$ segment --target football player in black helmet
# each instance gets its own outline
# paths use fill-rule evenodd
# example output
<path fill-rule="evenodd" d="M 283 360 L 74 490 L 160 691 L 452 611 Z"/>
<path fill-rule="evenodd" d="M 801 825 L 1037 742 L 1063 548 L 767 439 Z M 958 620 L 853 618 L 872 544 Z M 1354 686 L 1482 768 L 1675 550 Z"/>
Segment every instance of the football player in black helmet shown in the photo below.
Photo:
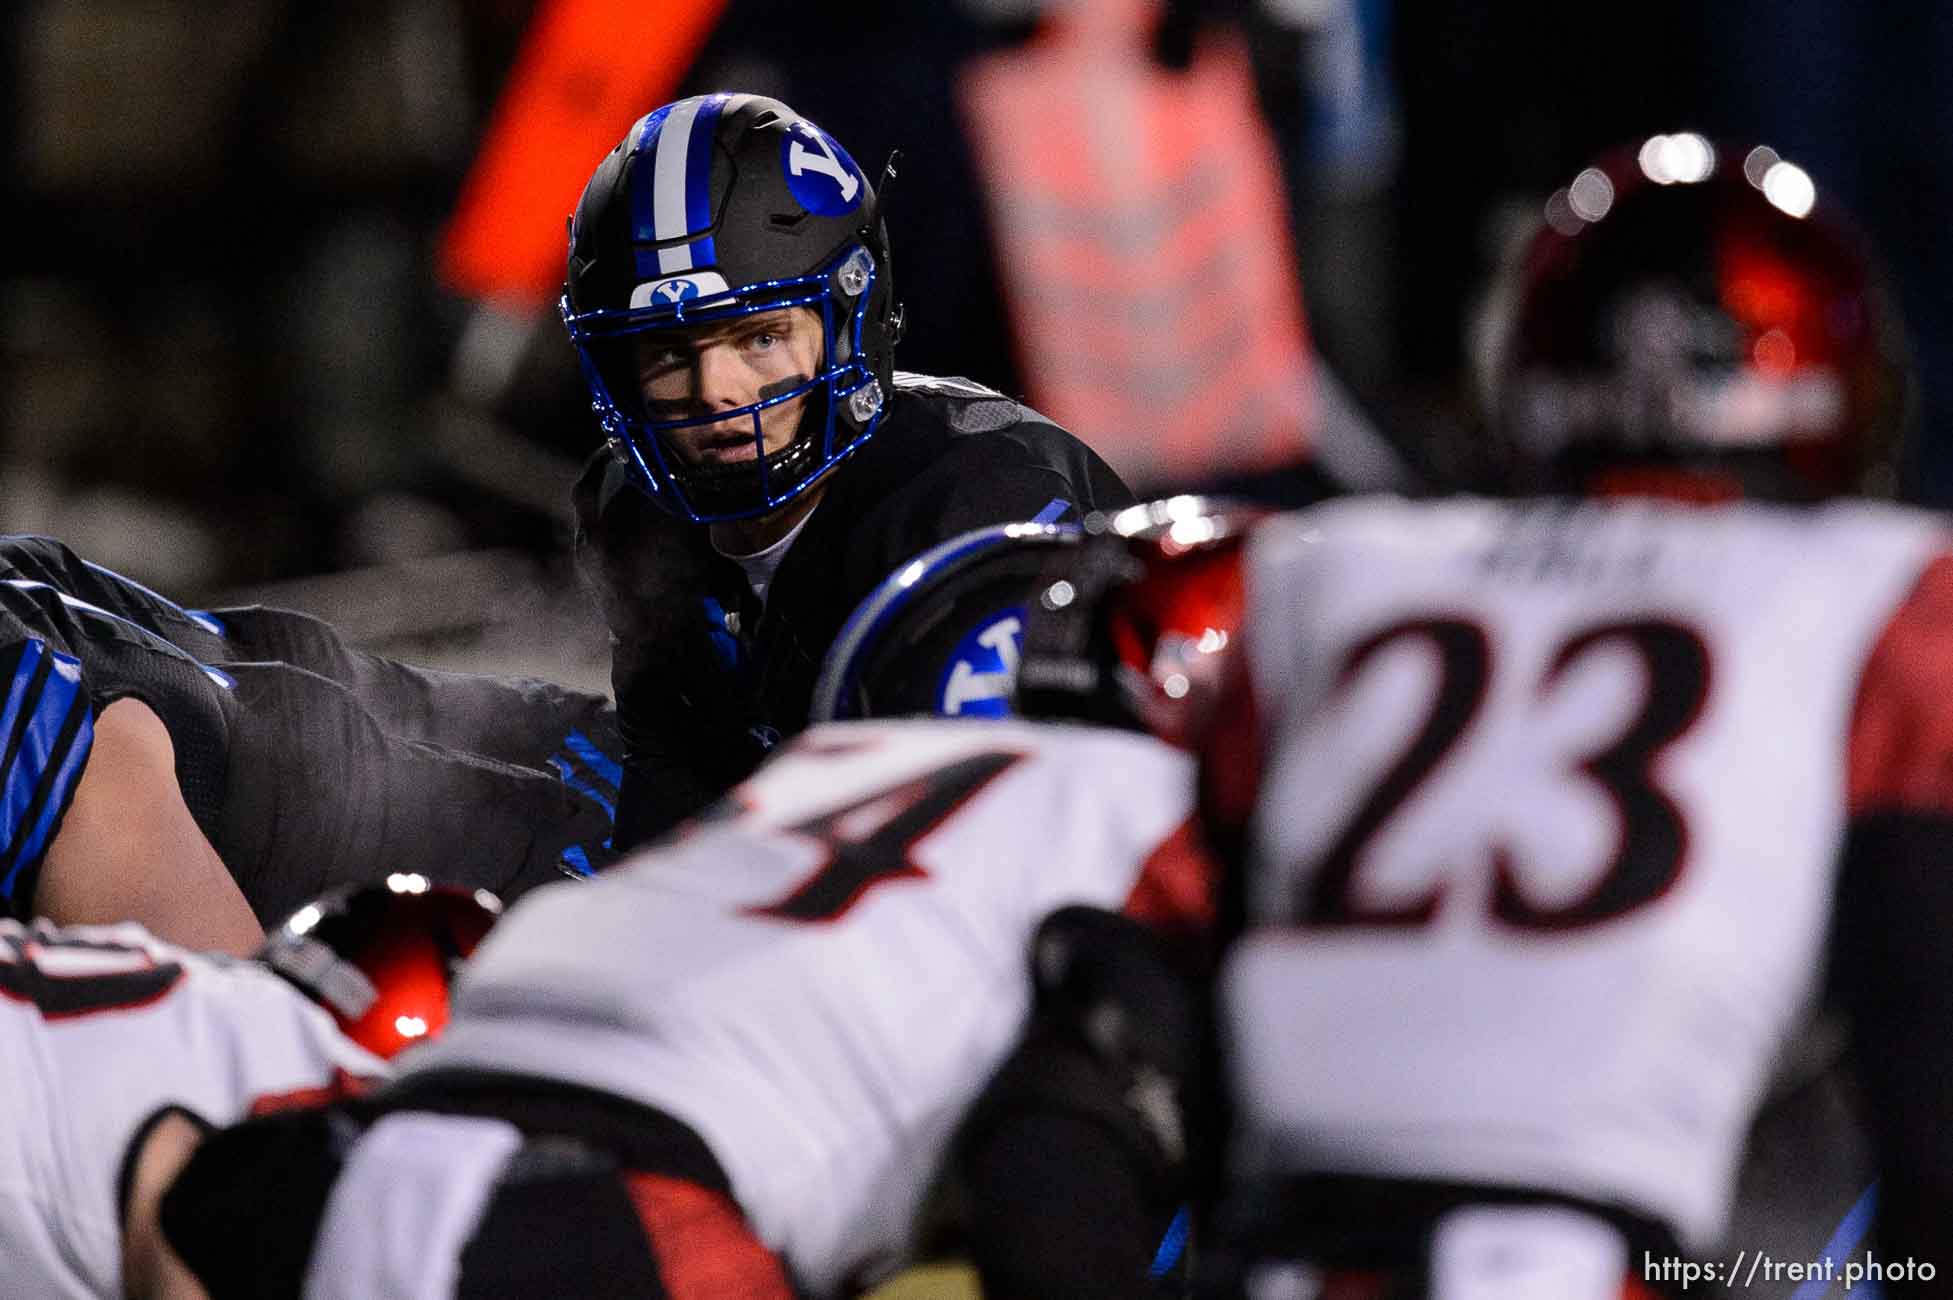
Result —
<path fill-rule="evenodd" d="M 933 547 L 884 581 L 857 608 L 834 642 L 816 685 L 811 714 L 813 722 L 909 716 L 1002 717 L 1009 714 L 1028 608 L 1057 565 L 1064 568 L 1084 532 L 1074 525 L 1005 524 L 974 530 Z"/>
<path fill-rule="evenodd" d="M 1841 495 L 1892 496 L 1911 383 L 1903 332 L 1871 251 L 1855 225 L 1801 168 L 1764 144 L 1745 148 L 1687 132 L 1652 137 L 1598 158 L 1552 197 L 1533 237 L 1494 288 L 1484 320 L 1480 388 L 1489 423 L 1493 491 L 1810 501 Z"/>
<path fill-rule="evenodd" d="M 1200 739 L 1206 831 L 1222 858 L 1216 938 L 1227 947 L 1205 1002 L 1220 1025 L 1206 1051 L 1209 1109 L 1181 1108 L 1215 1164 L 1197 1168 L 1202 1296 L 1284 1292 L 1445 1297 L 1520 1293 L 1524 1271 L 1552 1258 L 1542 1295 L 1669 1295 L 1677 1279 L 1646 1265 L 1714 1238 L 1665 1197 L 1686 1179 L 1675 1157 L 1649 1157 L 1658 1193 L 1636 1193 L 1615 1173 L 1572 1177 L 1591 1125 L 1542 1143 L 1536 1127 L 1578 1087 L 1559 1068 L 1573 1042 L 1615 1049 L 1605 1087 L 1651 1075 L 1661 1033 L 1690 1044 L 1681 985 L 1665 985 L 1602 1039 L 1596 998 L 1560 1019 L 1493 993 L 1560 987 L 1545 961 L 1588 960 L 1587 919 L 1498 904 L 1508 834 L 1558 836 L 1531 771 L 1565 771 L 1532 691 L 1465 674 L 1392 758 L 1350 691 L 1379 647 L 1431 637 L 1434 662 L 1513 654 L 1522 637 L 1563 618 L 1571 636 L 1547 683 L 1589 646 L 1687 608 L 1721 679 L 1718 696 L 1677 657 L 1648 655 L 1645 708 L 1703 685 L 1683 714 L 1733 720 L 1731 681 L 1755 689 L 1739 642 L 1779 659 L 1791 637 L 1758 631 L 1776 599 L 1789 627 L 1809 608 L 1836 626 L 1843 594 L 1871 585 L 1871 546 L 1838 559 L 1845 525 L 1904 539 L 1882 634 L 1854 636 L 1840 664 L 1811 648 L 1785 689 L 1807 711 L 1825 683 L 1852 710 L 1850 755 L 1836 759 L 1845 726 L 1818 734 L 1828 771 L 1857 771 L 1856 803 L 1812 843 L 1830 913 L 1827 958 L 1847 1020 L 1869 1058 L 1860 1068 L 1879 1151 L 1879 1259 L 1917 1259 L 1942 1236 L 1948 1198 L 1943 1035 L 1884 1052 L 1898 1025 L 1943 1025 L 1946 813 L 1925 782 L 1870 774 L 1946 767 L 1935 741 L 1948 603 L 1911 547 L 1945 547 L 1943 520 L 1847 499 L 1890 492 L 1905 370 L 1871 262 L 1808 175 L 1767 148 L 1731 149 L 1687 133 L 1652 138 L 1582 172 L 1548 204 L 1544 229 L 1500 297 L 1490 358 L 1496 492 L 1545 501 L 1351 502 L 1292 517 L 1258 533 L 1240 581 L 1248 606 Z M 1802 1104 L 1791 1154 L 1764 1153 L 1798 1175 L 1781 1208 L 1842 1199 L 1815 1236 L 1801 1236 L 1809 1208 L 1739 1224 L 1799 1255 L 1862 1236 L 1864 1177 L 1818 1160 L 1837 1152 L 1820 1109 Z M 1430 819 L 1399 863 L 1470 863 L 1422 905 L 1346 898 L 1376 886 L 1378 831 L 1415 793 Z M 1071 1099 L 1023 1104 L 997 1085 L 989 1099 L 996 1170 L 985 1182 L 981 1147 L 972 1181 L 1007 1211 L 1028 1162 L 1055 1144 L 1027 1128 Z M 1428 766 L 1414 754 L 1444 727 L 1503 696 L 1516 702 L 1499 740 L 1524 733 L 1545 759 L 1531 770 L 1517 741 L 1477 751 L 1474 785 L 1442 786 L 1452 739 Z M 1756 788 L 1749 756 L 1792 746 L 1767 709 L 1726 785 L 1708 781 L 1663 807 L 1704 824 Z M 1698 835 L 1687 850 L 1696 883 L 1760 853 L 1775 890 L 1791 855 L 1756 849 L 1782 802 L 1769 800 L 1722 858 Z M 1453 1063 L 1541 1054 L 1505 1086 L 1464 1085 L 1437 1053 L 1415 1068 L 1401 1048 L 1417 1039 L 1457 1043 Z M 1729 1185 L 1766 1076 L 1792 1057 L 1769 1044 L 1746 1064 L 1755 1081 L 1716 1156 Z M 1028 636 L 1018 686 L 1105 682 L 1089 656 L 1042 655 Z M 1515 1122 L 1474 1127 L 1482 1148 L 1461 1157 L 1458 1098 L 1483 1099 L 1504 1089 Z M 1112 1203 L 1107 1192 L 1064 1187 L 1087 1163 L 1067 1152 L 1034 1186 L 1060 1203 Z M 1416 1013 L 1443 1033 L 1409 1033 L 1356 1064 L 1361 1033 Z M 1070 1294 L 1131 1294 L 1128 1266 L 1116 1255 Z M 989 1236 L 1009 1265 L 1045 1218 L 1011 1220 Z M 1708 1106 L 1686 1103 L 1689 1136 L 1670 1150 L 1709 1151 Z M 1537 970 L 1454 963 L 1466 934 L 1501 962 L 1542 960 Z M 1050 1052 L 1032 1068 L 1013 1062 L 1025 1094 L 1057 1077 Z M 1731 951 L 1741 924 L 1700 925 L 1705 951 Z M 1528 1186 L 1525 1144 L 1554 1151 L 1543 1185 Z M 1484 915 L 1460 921 L 1458 901 L 1484 881 Z M 1350 989 L 1387 990 L 1367 1014 L 1350 1014 Z M 1653 1123 L 1613 1149 L 1651 1151 L 1661 1140 Z M 1711 1075 L 1701 1053 L 1682 1047 L 1691 1086 Z M 1608 707 L 1592 696 L 1571 716 L 1594 726 Z M 1867 756 L 1892 727 L 1891 768 Z M 1639 993 L 1633 980 L 1595 975 L 1593 986 Z M 1321 1014 L 1304 1033 L 1297 1011 L 1314 997 Z M 1686 965 L 1695 980 L 1717 978 L 1706 960 Z M 1729 917 L 1756 910 L 1733 888 Z M 1118 644 L 1115 624 L 1101 621 L 1100 647 Z M 1413 1081 L 1383 1101 L 1380 1080 Z M 1672 773 L 1691 750 L 1660 755 Z"/>
<path fill-rule="evenodd" d="M 437 1266 L 453 1296 L 680 1294 L 769 1297 L 853 1294 L 898 1266 L 957 1246 L 955 1195 L 934 1196 L 956 1115 L 1010 1048 L 1034 998 L 1036 1049 L 997 1091 L 997 1142 L 972 1136 L 986 1186 L 1006 1186 L 1040 1230 L 983 1255 L 987 1295 L 1083 1296 L 1072 1278 L 1112 1256 L 1138 1289 L 1173 1216 L 1184 1152 L 1164 1120 L 1197 1042 L 1179 986 L 1147 960 L 1157 933 L 1201 924 L 1207 875 L 1191 846 L 1194 756 L 1116 727 L 1043 726 L 990 715 L 1015 661 L 1016 619 L 1080 540 L 1080 529 L 1021 525 L 979 529 L 914 560 L 872 596 L 835 649 L 832 722 L 789 742 L 692 834 L 680 834 L 586 886 L 546 890 L 517 905 L 470 960 L 440 1041 L 405 1053 L 387 1087 L 316 1113 L 258 1118 L 211 1137 L 164 1197 L 166 1234 L 214 1297 L 296 1294 L 315 1275 L 347 1294 L 393 1294 L 386 1282 Z M 1157 580 L 1115 635 L 1142 665 L 1189 669 L 1185 655 L 1158 653 L 1168 633 L 1217 649 L 1231 602 L 1225 568 L 1200 568 L 1217 600 L 1169 600 L 1170 551 L 1134 541 L 1130 555 Z M 868 1045 L 852 1025 L 938 1023 L 945 987 L 981 1012 L 944 1028 L 947 1046 L 904 1033 Z M 1084 1223 L 1041 1176 L 1076 1152 L 1062 1186 L 1109 1187 Z M 834 829 L 829 863 L 808 875 L 809 813 Z M 746 954 L 730 984 L 696 959 L 706 950 Z M 342 975 L 349 952 L 292 951 L 308 967 Z M 1180 541 L 1194 549 L 1220 539 L 1184 508 Z M 333 918 L 307 913 L 287 933 L 331 941 Z M 1026 1143 L 1003 1125 L 1026 1109 L 1048 1119 Z M 994 1205 L 975 1205 L 971 1227 L 990 1238 Z M 793 1081 L 784 1093 L 746 1091 L 759 1077 Z M 428 945 L 412 934 L 412 966 L 429 971 Z M 525 1234 L 541 1214 L 574 1230 Z M 706 893 L 691 885 L 687 861 L 705 862 Z M 1121 1178 L 1128 1159 L 1140 1161 L 1144 1187 Z M 894 714 L 979 714 L 973 722 Z M 399 1206 L 424 1215 L 403 1230 Z M 472 1213 L 442 1217 L 464 1197 Z M 442 975 L 413 982 L 439 993 Z"/>
<path fill-rule="evenodd" d="M 1195 1067 L 1204 1042 L 1197 977 L 1211 938 L 1213 864 L 1189 826 L 1156 850 L 1150 889 L 1119 913 L 1077 905 L 1044 918 L 1027 955 L 1037 999 L 1027 1032 L 967 1120 L 956 1165 L 967 1213 L 946 1235 L 976 1264 L 986 1295 L 1164 1295 L 1185 1284 L 1188 1214 L 1182 1205 L 1205 1134 L 1189 1134 L 1179 1125 L 1207 1084 Z M 1243 608 L 1242 551 L 1260 510 L 1191 495 L 1151 501 L 1071 527 L 1012 525 L 975 530 L 920 555 L 864 599 L 834 644 L 815 693 L 815 720 L 1024 717 L 1063 728 L 1106 728 L 1144 733 L 1166 747 L 1192 749 L 1209 724 Z M 1148 793 L 1157 806 L 1194 805 L 1190 764 Z M 1073 800 L 1064 813 L 1084 825 L 1107 814 L 1100 800 Z"/>
<path fill-rule="evenodd" d="M 652 500 L 690 522 L 709 523 L 768 514 L 796 500 L 876 430 L 884 419 L 902 313 L 893 296 L 887 240 L 873 188 L 843 146 L 781 103 L 757 96 L 719 94 L 678 101 L 643 117 L 591 177 L 574 220 L 563 314 L 612 450 Z"/>
<path fill-rule="evenodd" d="M 1769 144 L 1720 140 L 1682 130 L 1633 141 L 1597 157 L 1552 194 L 1534 231 L 1492 290 L 1478 357 L 1493 492 L 1806 503 L 1897 494 L 1915 397 L 1910 351 L 1878 251 L 1831 190 Z M 1841 1052 L 1841 1036 L 1812 1035 L 1782 1064 L 1751 1130 L 1728 1240 L 1781 1242 L 1786 1253 L 1812 1252 L 1850 1215 L 1876 1173 L 1865 1125 L 1857 1118 L 1863 1067 Z M 1837 921 L 1840 945 L 1892 950 L 1884 934 L 1865 935 L 1854 908 Z M 1917 1183 L 1887 1203 L 1921 1203 Z M 1877 1058 L 1879 1034 L 1860 1029 Z"/>
<path fill-rule="evenodd" d="M 1107 465 L 1071 435 L 1004 395 L 968 381 L 897 373 L 892 358 L 902 328 L 882 213 L 889 170 L 880 192 L 840 143 L 782 102 L 758 95 L 718 93 L 681 100 L 642 117 L 596 169 L 573 215 L 563 312 L 607 443 L 576 488 L 580 556 L 596 581 L 614 637 L 613 681 L 631 753 L 619 808 L 619 848 L 644 839 L 699 808 L 746 773 L 776 738 L 803 728 L 821 659 L 850 611 L 880 579 L 932 545 L 976 527 L 1016 521 L 1062 522 L 1126 503 L 1129 494 Z"/>

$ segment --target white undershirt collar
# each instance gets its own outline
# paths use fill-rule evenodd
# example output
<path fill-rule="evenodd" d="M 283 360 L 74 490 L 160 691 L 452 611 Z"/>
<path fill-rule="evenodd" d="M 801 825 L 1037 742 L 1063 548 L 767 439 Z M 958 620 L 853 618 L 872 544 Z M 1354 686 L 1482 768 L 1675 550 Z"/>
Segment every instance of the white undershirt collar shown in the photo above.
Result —
<path fill-rule="evenodd" d="M 756 598 L 764 606 L 767 590 L 789 548 L 813 516 L 814 511 L 809 511 L 783 536 L 760 551 L 748 554 L 736 554 L 725 551 L 714 540 L 712 544 L 715 551 L 741 567 Z"/>

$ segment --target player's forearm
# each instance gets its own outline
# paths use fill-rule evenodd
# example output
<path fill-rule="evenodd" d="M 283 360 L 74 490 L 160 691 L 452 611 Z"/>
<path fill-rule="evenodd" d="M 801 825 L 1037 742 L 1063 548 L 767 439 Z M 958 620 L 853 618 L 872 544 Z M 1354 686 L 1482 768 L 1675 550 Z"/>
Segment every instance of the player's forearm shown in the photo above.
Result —
<path fill-rule="evenodd" d="M 131 1166 L 127 1203 L 123 1210 L 123 1291 L 130 1300 L 208 1300 L 207 1292 L 170 1248 L 161 1231 L 157 1216 L 162 1194 L 193 1153 L 203 1137 L 203 1130 L 182 1111 L 171 1111 L 140 1134 L 141 1147 L 130 1154 Z"/>

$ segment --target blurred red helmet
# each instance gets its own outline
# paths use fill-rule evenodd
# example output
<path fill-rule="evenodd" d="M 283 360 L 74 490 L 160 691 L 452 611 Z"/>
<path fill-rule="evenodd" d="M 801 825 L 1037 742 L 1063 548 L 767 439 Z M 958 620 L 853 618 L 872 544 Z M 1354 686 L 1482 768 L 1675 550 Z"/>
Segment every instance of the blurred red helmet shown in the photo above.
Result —
<path fill-rule="evenodd" d="M 1247 533 L 1264 511 L 1201 497 L 1183 496 L 1145 503 L 1086 523 L 1088 535 L 1044 584 L 1029 615 L 1017 685 L 1017 709 L 1028 716 L 1078 719 L 1145 730 L 1173 744 L 1192 746 L 1213 702 L 1226 652 L 1234 641 L 1243 613 L 1242 554 Z"/>
<path fill-rule="evenodd" d="M 1600 159 L 1550 198 L 1542 226 L 1493 292 L 1481 360 L 1497 488 L 1509 492 L 1660 493 L 1794 500 L 1892 492 L 1909 382 L 1902 333 L 1868 246 L 1848 219 L 1808 174 L 1767 147 L 1741 148 L 1685 133 L 1658 136 Z"/>
<path fill-rule="evenodd" d="M 488 891 L 435 885 L 420 875 L 399 873 L 378 884 L 334 891 L 300 908 L 268 936 L 259 958 L 325 1008 L 348 1037 L 383 1059 L 439 1034 L 448 1021 L 450 987 L 458 969 L 499 917 L 502 903 Z"/>

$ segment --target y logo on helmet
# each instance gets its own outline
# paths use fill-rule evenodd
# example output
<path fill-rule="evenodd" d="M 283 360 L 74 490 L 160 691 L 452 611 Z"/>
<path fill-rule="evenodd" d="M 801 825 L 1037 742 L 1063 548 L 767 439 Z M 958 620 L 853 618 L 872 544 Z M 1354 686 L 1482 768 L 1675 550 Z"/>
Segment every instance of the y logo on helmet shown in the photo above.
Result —
<path fill-rule="evenodd" d="M 803 119 L 794 123 L 783 144 L 782 163 L 790 193 L 808 211 L 819 215 L 834 216 L 845 214 L 857 206 L 864 188 L 861 172 L 846 150 L 814 124 Z"/>
<path fill-rule="evenodd" d="M 722 276 L 715 272 L 706 271 L 680 276 L 672 276 L 639 284 L 633 290 L 629 302 L 631 309 L 653 307 L 671 307 L 700 298 L 727 294 L 729 289 Z"/>
<path fill-rule="evenodd" d="M 943 716 L 1008 717 L 1009 697 L 1019 664 L 1024 610 L 1011 607 L 966 635 L 956 646 L 938 687 L 937 712 Z"/>

